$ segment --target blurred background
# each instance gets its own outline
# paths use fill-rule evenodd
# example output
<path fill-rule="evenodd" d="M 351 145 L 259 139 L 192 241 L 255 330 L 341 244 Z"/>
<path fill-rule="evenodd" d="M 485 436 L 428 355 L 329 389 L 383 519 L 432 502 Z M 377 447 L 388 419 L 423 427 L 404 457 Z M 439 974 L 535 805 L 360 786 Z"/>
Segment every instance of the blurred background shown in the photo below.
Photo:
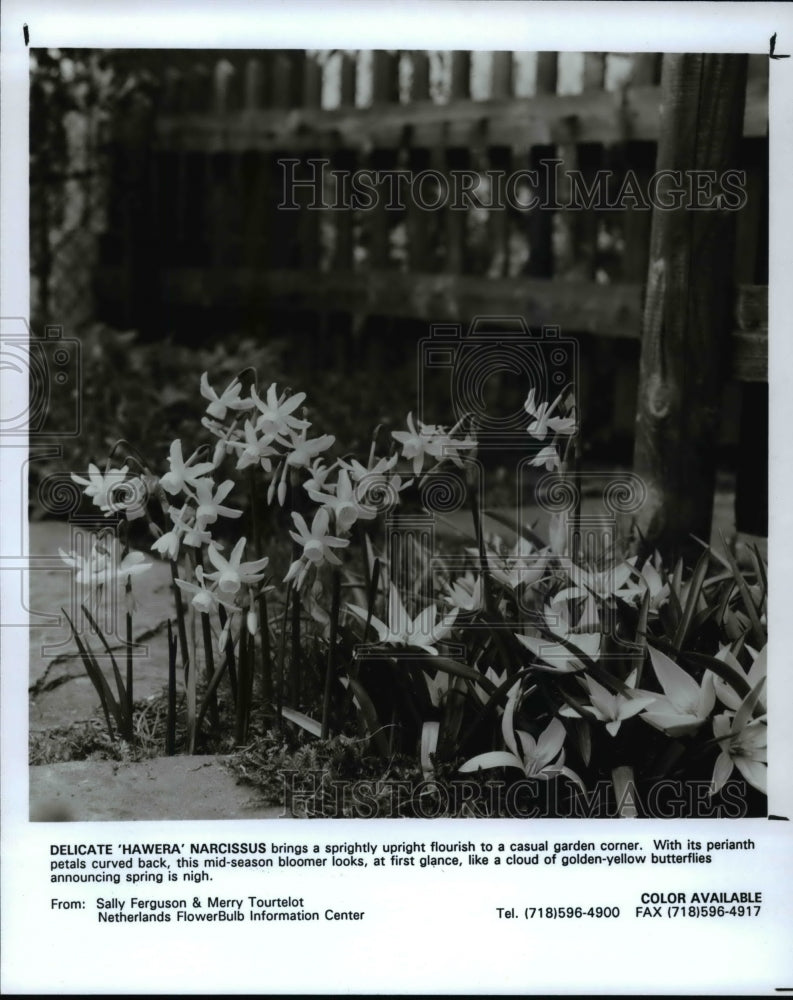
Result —
<path fill-rule="evenodd" d="M 260 380 L 307 390 L 311 417 L 323 431 L 336 434 L 340 450 L 367 451 L 372 427 L 402 428 L 407 410 L 417 411 L 418 344 L 438 322 L 468 325 L 478 316 L 521 315 L 533 330 L 550 323 L 579 342 L 583 466 L 600 469 L 631 466 L 642 308 L 652 212 L 634 209 L 600 210 L 448 209 L 304 210 L 312 195 L 304 188 L 296 196 L 304 211 L 284 211 L 283 158 L 296 160 L 296 177 L 310 177 L 308 159 L 324 158 L 332 170 L 476 171 L 480 199 L 487 204 L 492 171 L 513 172 L 560 160 L 561 186 L 536 193 L 565 202 L 564 171 L 577 170 L 589 182 L 603 169 L 619 181 L 631 172 L 644 184 L 654 169 L 658 141 L 661 59 L 659 54 L 383 51 L 36 50 L 31 55 L 30 203 L 31 321 L 35 335 L 54 323 L 82 344 L 83 434 L 65 448 L 64 467 L 76 470 L 100 462 L 119 437 L 146 444 L 155 465 L 162 463 L 167 444 L 202 413 L 197 380 L 204 369 L 219 389 L 246 365 L 255 366 Z M 719 452 L 722 488 L 736 488 L 738 528 L 766 535 L 768 147 L 767 58 L 750 56 L 740 163 L 746 174 L 747 204 L 737 215 L 735 335 L 723 400 Z M 505 369 L 488 388 L 487 397 L 511 413 L 526 399 L 525 379 Z M 31 488 L 34 513 L 47 514 L 46 502 Z M 45 463 L 31 464 L 33 486 Z"/>

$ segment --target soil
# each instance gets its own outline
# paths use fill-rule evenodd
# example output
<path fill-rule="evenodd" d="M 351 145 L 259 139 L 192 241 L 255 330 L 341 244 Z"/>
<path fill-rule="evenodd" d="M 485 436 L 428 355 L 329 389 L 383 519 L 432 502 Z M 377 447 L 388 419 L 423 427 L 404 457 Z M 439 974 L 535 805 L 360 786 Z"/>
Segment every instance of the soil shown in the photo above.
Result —
<path fill-rule="evenodd" d="M 237 783 L 222 757 L 190 756 L 159 758 L 136 763 L 120 763 L 112 761 L 79 761 L 30 767 L 30 820 L 43 822 L 74 821 L 214 820 L 279 818 L 284 808 L 263 803 L 252 788 Z"/>

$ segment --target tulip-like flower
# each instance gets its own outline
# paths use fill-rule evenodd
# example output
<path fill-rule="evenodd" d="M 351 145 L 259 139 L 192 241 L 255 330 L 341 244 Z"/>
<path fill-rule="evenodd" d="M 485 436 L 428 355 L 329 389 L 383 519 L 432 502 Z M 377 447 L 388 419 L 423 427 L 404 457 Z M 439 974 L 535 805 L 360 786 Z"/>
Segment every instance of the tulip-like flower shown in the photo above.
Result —
<path fill-rule="evenodd" d="M 335 487 L 335 493 L 322 493 L 311 489 L 307 491 L 314 502 L 324 507 L 333 513 L 335 526 L 338 531 L 343 532 L 349 531 L 358 520 L 373 520 L 377 515 L 377 511 L 359 502 L 347 471 L 343 468 L 339 470 Z"/>
<path fill-rule="evenodd" d="M 664 697 L 657 696 L 654 705 L 641 716 L 649 724 L 673 737 L 693 734 L 708 717 L 714 706 L 716 697 L 712 673 L 706 669 L 700 685 L 684 670 L 661 651 L 649 645 L 650 657 L 655 674 L 664 692 Z"/>
<path fill-rule="evenodd" d="M 196 486 L 196 494 L 195 499 L 198 505 L 196 511 L 196 526 L 199 531 L 203 531 L 207 525 L 215 522 L 219 516 L 235 519 L 242 516 L 242 511 L 224 506 L 222 502 L 233 488 L 234 484 L 233 480 L 227 480 L 218 486 L 214 495 L 212 489 L 213 485 L 210 480 L 200 480 Z"/>
<path fill-rule="evenodd" d="M 559 638 L 564 639 L 564 643 L 538 637 L 520 634 L 515 634 L 518 641 L 533 653 L 540 662 L 536 664 L 536 668 L 559 673 L 567 673 L 585 670 L 585 665 L 581 657 L 596 660 L 600 657 L 601 635 L 599 631 L 584 632 L 572 630 L 566 611 L 563 607 L 557 608 L 547 607 L 544 613 L 545 621 L 549 631 Z"/>
<path fill-rule="evenodd" d="M 244 424 L 244 442 L 236 442 L 232 445 L 240 452 L 236 468 L 241 470 L 251 466 L 261 465 L 262 469 L 267 472 L 271 471 L 272 465 L 270 459 L 278 454 L 277 448 L 271 447 L 275 437 L 273 433 L 266 433 L 260 437 L 256 429 L 251 421 L 246 420 Z"/>
<path fill-rule="evenodd" d="M 573 564 L 566 569 L 573 585 L 558 592 L 552 599 L 552 603 L 556 604 L 565 600 L 596 596 L 602 599 L 607 599 L 617 594 L 630 580 L 635 571 L 631 564 L 624 562 L 599 572 L 585 570 Z"/>
<path fill-rule="evenodd" d="M 212 462 L 206 462 L 193 464 L 198 452 L 185 461 L 183 457 L 181 441 L 177 439 L 172 442 L 169 453 L 170 471 L 161 478 L 160 482 L 164 490 L 173 496 L 189 487 L 195 489 L 200 479 L 213 471 L 214 466 Z"/>
<path fill-rule="evenodd" d="M 210 386 L 208 379 L 208 372 L 203 372 L 200 381 L 200 391 L 202 396 L 209 401 L 206 412 L 209 416 L 221 421 L 225 419 L 228 410 L 244 410 L 252 408 L 254 404 L 252 400 L 240 398 L 242 386 L 238 378 L 234 378 L 220 395 Z"/>
<path fill-rule="evenodd" d="M 459 611 L 470 613 L 482 610 L 484 606 L 481 577 L 474 577 L 473 573 L 469 572 L 458 578 L 451 584 L 447 585 L 444 600 Z"/>
<path fill-rule="evenodd" d="M 71 478 L 77 484 L 85 487 L 83 491 L 86 496 L 92 499 L 94 505 L 107 512 L 111 512 L 115 509 L 111 501 L 111 493 L 124 482 L 128 474 L 128 468 L 125 464 L 121 469 L 108 469 L 104 474 L 94 463 L 89 463 L 88 478 L 84 478 L 71 473 Z"/>
<path fill-rule="evenodd" d="M 763 793 L 767 792 L 767 724 L 765 718 L 752 718 L 754 707 L 758 704 L 766 679 L 763 676 L 744 699 L 735 714 L 723 713 L 713 718 L 713 733 L 721 748 L 714 767 L 712 794 L 716 794 L 725 784 L 735 767 L 752 787 Z"/>
<path fill-rule="evenodd" d="M 537 404 L 535 400 L 535 389 L 531 388 L 524 406 L 527 413 L 534 418 L 527 428 L 529 434 L 540 440 L 544 439 L 550 430 L 558 434 L 570 435 L 575 433 L 576 424 L 574 413 L 569 417 L 551 416 L 561 402 L 564 391 L 556 398 L 552 404 L 545 403 Z"/>
<path fill-rule="evenodd" d="M 534 584 L 541 579 L 547 567 L 547 559 L 540 554 L 530 541 L 522 536 L 518 536 L 514 546 L 506 555 L 488 559 L 488 565 L 492 578 L 503 586 L 514 591 L 521 587 Z"/>
<path fill-rule="evenodd" d="M 440 621 L 436 622 L 437 610 L 434 604 L 429 604 L 416 618 L 411 619 L 404 606 L 396 587 L 391 583 L 389 593 L 388 616 L 388 625 L 372 614 L 371 623 L 377 632 L 379 643 L 420 649 L 431 655 L 439 655 L 435 645 L 448 637 L 458 613 L 456 608 Z M 348 609 L 365 622 L 368 616 L 363 609 L 349 604 Z"/>
<path fill-rule="evenodd" d="M 623 721 L 637 715 L 657 700 L 658 696 L 650 692 L 635 689 L 636 671 L 633 671 L 626 681 L 626 693 L 612 693 L 588 675 L 579 679 L 582 685 L 586 689 L 590 699 L 590 704 L 582 707 L 582 713 L 568 704 L 558 709 L 561 716 L 577 718 L 594 718 L 605 723 L 606 729 L 612 737 L 616 735 Z"/>
<path fill-rule="evenodd" d="M 650 597 L 649 607 L 650 611 L 657 611 L 669 597 L 669 585 L 664 583 L 658 570 L 649 559 L 643 563 L 640 571 L 635 569 L 637 557 L 626 559 L 626 564 L 633 567 L 633 573 L 614 590 L 614 596 L 618 597 L 629 603 L 640 604 L 648 590 Z"/>
<path fill-rule="evenodd" d="M 285 435 L 294 430 L 305 430 L 311 425 L 308 421 L 293 416 L 294 411 L 302 404 L 306 397 L 304 392 L 297 393 L 291 396 L 278 396 L 276 383 L 272 383 L 268 388 L 265 401 L 257 395 L 255 388 L 251 389 L 251 398 L 260 412 L 256 422 L 256 430 L 266 435 Z"/>
<path fill-rule="evenodd" d="M 249 586 L 259 583 L 262 578 L 262 572 L 269 563 L 269 559 L 265 557 L 254 561 L 242 562 L 242 557 L 246 543 L 246 537 L 241 537 L 234 547 L 228 559 L 223 556 L 215 544 L 209 544 L 207 551 L 210 560 L 215 567 L 216 572 L 204 573 L 207 579 L 216 580 L 218 588 L 223 594 L 236 594 L 242 585 Z"/>
<path fill-rule="evenodd" d="M 585 791 L 585 787 L 580 777 L 564 764 L 565 756 L 563 746 L 566 735 L 563 723 L 554 717 L 536 739 L 526 732 L 514 729 L 514 716 L 520 685 L 518 681 L 510 691 L 502 720 L 502 733 L 507 750 L 486 752 L 466 761 L 458 770 L 465 773 L 497 767 L 511 767 L 519 769 L 528 778 L 551 780 L 563 774 Z"/>

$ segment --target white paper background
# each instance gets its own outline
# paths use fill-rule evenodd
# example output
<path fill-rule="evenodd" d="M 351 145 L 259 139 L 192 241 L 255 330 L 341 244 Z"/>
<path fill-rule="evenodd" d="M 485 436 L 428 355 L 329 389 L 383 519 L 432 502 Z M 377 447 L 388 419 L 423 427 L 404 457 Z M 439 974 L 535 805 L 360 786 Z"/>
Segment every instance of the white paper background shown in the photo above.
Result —
<path fill-rule="evenodd" d="M 790 942 L 793 925 L 790 822 L 532 822 L 529 835 L 519 821 L 269 822 L 44 825 L 27 823 L 27 658 L 25 629 L 2 627 L 2 985 L 5 992 L 297 992 L 304 991 L 513 992 L 768 992 L 793 985 Z M 538 870 L 529 877 L 507 870 L 471 869 L 462 880 L 442 871 L 371 872 L 364 880 L 345 873 L 273 875 L 266 894 L 303 895 L 317 904 L 364 909 L 371 915 L 364 925 L 99 926 L 84 913 L 50 915 L 47 877 L 50 842 L 235 840 L 454 839 L 645 839 L 655 836 L 755 838 L 759 849 L 710 866 L 651 869 L 640 888 L 762 888 L 768 904 L 763 922 L 511 924 L 494 919 L 494 907 L 587 899 L 633 907 L 638 884 L 599 869 Z M 787 4 L 611 3 L 304 3 L 54 2 L 6 0 L 2 7 L 2 51 L 0 213 L 2 224 L 0 315 L 26 317 L 29 300 L 27 253 L 27 116 L 28 58 L 21 32 L 27 22 L 34 47 L 220 47 L 503 49 L 574 51 L 693 51 L 766 52 L 775 31 L 778 53 L 793 52 L 793 11 Z M 793 689 L 790 662 L 791 616 L 787 606 L 793 560 L 790 468 L 793 395 L 786 387 L 791 370 L 789 236 L 791 215 L 793 58 L 770 62 L 771 252 L 769 296 L 771 421 L 769 809 L 775 815 L 793 817 L 793 783 L 790 778 Z M 26 506 L 20 492 L 20 450 L 0 448 L 3 478 L 0 557 L 24 552 Z M 19 601 L 19 574 L 0 572 L 5 610 Z M 91 899 L 114 887 L 70 887 L 70 897 Z M 241 881 L 216 890 L 223 895 L 265 891 Z"/>

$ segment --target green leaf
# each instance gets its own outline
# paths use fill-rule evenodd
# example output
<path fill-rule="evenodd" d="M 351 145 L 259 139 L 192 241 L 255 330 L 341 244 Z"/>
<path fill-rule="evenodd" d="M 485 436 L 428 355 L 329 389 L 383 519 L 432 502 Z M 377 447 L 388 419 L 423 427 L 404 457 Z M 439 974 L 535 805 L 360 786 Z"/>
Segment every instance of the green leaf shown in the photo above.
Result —
<path fill-rule="evenodd" d="M 382 725 L 378 717 L 375 707 L 368 694 L 359 681 L 351 677 L 341 677 L 341 681 L 345 686 L 349 686 L 361 715 L 365 727 L 376 746 L 379 753 L 384 757 L 388 757 L 388 742 Z"/>
<path fill-rule="evenodd" d="M 434 770 L 431 757 L 436 751 L 438 743 L 439 731 L 439 723 L 436 721 L 428 721 L 423 723 L 421 737 L 420 763 L 424 777 L 426 778 L 432 775 Z"/>
<path fill-rule="evenodd" d="M 454 678 L 451 683 L 442 703 L 443 707 L 438 740 L 438 752 L 443 760 L 452 755 L 455 750 L 463 719 L 466 700 L 465 684 L 461 678 Z"/>
<path fill-rule="evenodd" d="M 584 719 L 575 719 L 574 725 L 578 749 L 583 762 L 586 767 L 590 765 L 592 750 L 591 727 L 589 722 Z"/>
<path fill-rule="evenodd" d="M 105 636 L 84 604 L 82 604 L 81 609 L 103 645 L 110 658 L 112 666 L 118 694 L 120 712 L 125 719 L 128 714 L 126 710 L 127 702 L 127 698 L 126 689 L 119 669 L 115 658 Z"/>
<path fill-rule="evenodd" d="M 432 658 L 431 665 L 450 674 L 461 677 L 472 682 L 476 683 L 492 693 L 495 689 L 493 683 L 477 670 L 467 665 L 445 657 L 438 656 Z"/>
<path fill-rule="evenodd" d="M 722 536 L 722 541 L 724 545 L 726 556 L 742 598 L 751 625 L 755 645 L 760 649 L 767 642 L 767 636 L 758 616 L 756 607 L 748 586 L 742 573 Z"/>
<path fill-rule="evenodd" d="M 318 738 L 321 736 L 321 724 L 303 713 L 285 706 L 281 708 L 281 715 L 288 721 L 292 722 L 299 726 L 306 731 Z"/>
<path fill-rule="evenodd" d="M 522 762 L 513 754 L 503 751 L 491 751 L 477 756 L 468 760 L 459 768 L 459 772 L 465 773 L 469 773 L 480 769 L 484 770 L 497 767 L 514 767 L 523 772 L 524 768 Z"/>
<path fill-rule="evenodd" d="M 672 642 L 678 651 L 685 645 L 699 601 L 700 596 L 710 560 L 710 550 L 706 549 L 701 555 L 695 567 L 689 586 L 685 609 Z"/>
<path fill-rule="evenodd" d="M 114 739 L 114 731 L 110 719 L 111 712 L 119 729 L 122 728 L 118 707 L 103 673 L 91 651 L 90 646 L 81 639 L 69 615 L 61 607 L 61 611 L 68 622 L 84 666 L 100 698 L 101 704 L 110 736 Z"/>

